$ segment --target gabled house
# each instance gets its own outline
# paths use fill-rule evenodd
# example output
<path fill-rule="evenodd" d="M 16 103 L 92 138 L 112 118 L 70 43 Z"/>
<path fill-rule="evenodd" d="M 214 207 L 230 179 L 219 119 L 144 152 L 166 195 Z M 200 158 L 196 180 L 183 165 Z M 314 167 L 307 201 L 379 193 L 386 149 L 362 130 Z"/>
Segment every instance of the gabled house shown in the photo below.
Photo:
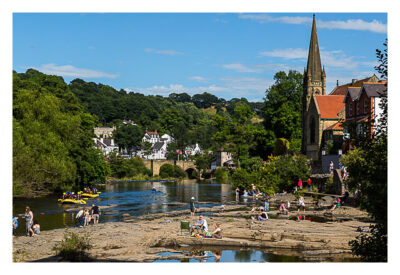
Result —
<path fill-rule="evenodd" d="M 366 135 L 372 136 L 374 132 L 374 126 L 378 123 L 380 115 L 383 113 L 379 105 L 381 99 L 381 95 L 387 90 L 387 81 L 379 81 L 381 82 L 369 83 L 364 83 L 362 87 L 358 88 L 348 88 L 344 101 L 346 108 L 345 130 L 351 139 L 356 139 L 361 135 L 365 136 Z"/>
<path fill-rule="evenodd" d="M 144 154 L 146 153 L 142 150 L 138 151 L 137 154 L 139 156 L 148 159 L 166 159 L 167 149 L 168 144 L 172 142 L 173 142 L 173 138 L 169 135 L 165 134 L 160 137 L 160 136 L 156 129 L 154 132 L 151 132 L 146 130 L 146 131 L 142 139 L 142 142 L 148 142 L 153 145 L 152 146 L 151 151 L 149 154 Z"/>
<path fill-rule="evenodd" d="M 201 154 L 203 152 L 199 146 L 197 142 L 195 145 L 187 146 L 184 151 L 187 156 L 192 156 L 197 154 Z"/>
<path fill-rule="evenodd" d="M 118 145 L 114 143 L 114 139 L 106 139 L 102 138 L 98 139 L 99 138 L 94 138 L 95 146 L 96 147 L 102 150 L 102 151 L 106 156 L 110 154 L 112 152 L 117 152 L 117 154 L 119 150 L 119 146 Z"/>
<path fill-rule="evenodd" d="M 368 77 L 364 79 L 358 80 L 356 79 L 352 79 L 352 82 L 343 85 L 339 85 L 339 81 L 337 81 L 337 86 L 331 91 L 330 95 L 346 95 L 348 88 L 353 87 L 353 88 L 356 87 L 361 88 L 364 83 L 378 82 L 379 80 L 378 78 L 375 74 L 370 77 Z"/>

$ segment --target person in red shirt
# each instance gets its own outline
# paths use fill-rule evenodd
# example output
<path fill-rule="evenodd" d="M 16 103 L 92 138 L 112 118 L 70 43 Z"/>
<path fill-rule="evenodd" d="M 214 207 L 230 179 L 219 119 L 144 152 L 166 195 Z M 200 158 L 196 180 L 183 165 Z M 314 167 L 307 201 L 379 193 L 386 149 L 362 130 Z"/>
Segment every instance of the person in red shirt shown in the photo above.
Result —
<path fill-rule="evenodd" d="M 301 191 L 302 189 L 302 181 L 299 177 L 298 186 Z"/>
<path fill-rule="evenodd" d="M 307 183 L 308 187 L 308 191 L 311 192 L 311 180 L 309 177 Z"/>

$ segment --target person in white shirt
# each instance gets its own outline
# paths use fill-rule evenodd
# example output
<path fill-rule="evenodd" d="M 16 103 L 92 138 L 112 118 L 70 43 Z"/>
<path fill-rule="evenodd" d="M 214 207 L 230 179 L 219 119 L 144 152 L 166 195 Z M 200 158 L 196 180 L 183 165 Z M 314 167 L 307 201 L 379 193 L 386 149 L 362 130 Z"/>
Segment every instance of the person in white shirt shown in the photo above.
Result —
<path fill-rule="evenodd" d="M 205 231 L 206 232 L 208 232 L 208 226 L 207 222 L 203 217 L 201 214 L 199 217 L 199 220 L 196 221 L 196 224 L 191 226 L 191 232 L 192 234 L 195 229 L 201 229 Z"/>
<path fill-rule="evenodd" d="M 81 227 L 83 226 L 83 218 L 84 210 L 82 209 L 77 213 L 76 218 L 77 220 L 78 218 L 78 226 Z"/>

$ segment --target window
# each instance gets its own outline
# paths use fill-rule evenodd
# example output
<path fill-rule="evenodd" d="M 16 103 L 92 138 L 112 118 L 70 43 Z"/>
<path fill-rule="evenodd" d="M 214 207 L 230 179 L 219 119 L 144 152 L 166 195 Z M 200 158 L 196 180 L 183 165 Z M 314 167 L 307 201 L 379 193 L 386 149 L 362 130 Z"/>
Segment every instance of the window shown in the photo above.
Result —
<path fill-rule="evenodd" d="M 352 102 L 350 102 L 349 105 L 348 112 L 349 116 L 352 116 L 352 112 L 353 114 L 352 109 Z"/>
<path fill-rule="evenodd" d="M 370 111 L 368 111 L 369 107 L 369 100 L 368 99 L 364 99 L 364 107 L 363 105 L 364 109 L 364 114 L 366 114 Z"/>
<path fill-rule="evenodd" d="M 359 103 L 357 102 L 355 107 L 356 109 L 356 115 L 359 115 Z"/>

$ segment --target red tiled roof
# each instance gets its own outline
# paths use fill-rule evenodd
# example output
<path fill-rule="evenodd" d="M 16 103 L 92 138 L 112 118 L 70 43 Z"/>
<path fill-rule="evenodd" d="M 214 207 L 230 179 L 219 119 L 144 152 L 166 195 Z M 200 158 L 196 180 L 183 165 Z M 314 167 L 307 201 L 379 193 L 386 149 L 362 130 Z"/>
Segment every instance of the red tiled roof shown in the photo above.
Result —
<path fill-rule="evenodd" d="M 343 127 L 341 126 L 342 122 L 336 122 L 336 123 L 326 128 L 325 130 L 343 130 Z"/>
<path fill-rule="evenodd" d="M 338 118 L 338 113 L 344 108 L 345 104 L 343 103 L 345 95 L 315 95 L 315 99 L 322 118 Z"/>
<path fill-rule="evenodd" d="M 336 87 L 329 95 L 345 95 L 348 87 L 362 87 L 363 83 L 368 81 L 368 80 L 372 78 L 370 77 L 364 79 L 356 81 L 354 84 L 350 83 L 349 83 L 342 85 Z"/>

